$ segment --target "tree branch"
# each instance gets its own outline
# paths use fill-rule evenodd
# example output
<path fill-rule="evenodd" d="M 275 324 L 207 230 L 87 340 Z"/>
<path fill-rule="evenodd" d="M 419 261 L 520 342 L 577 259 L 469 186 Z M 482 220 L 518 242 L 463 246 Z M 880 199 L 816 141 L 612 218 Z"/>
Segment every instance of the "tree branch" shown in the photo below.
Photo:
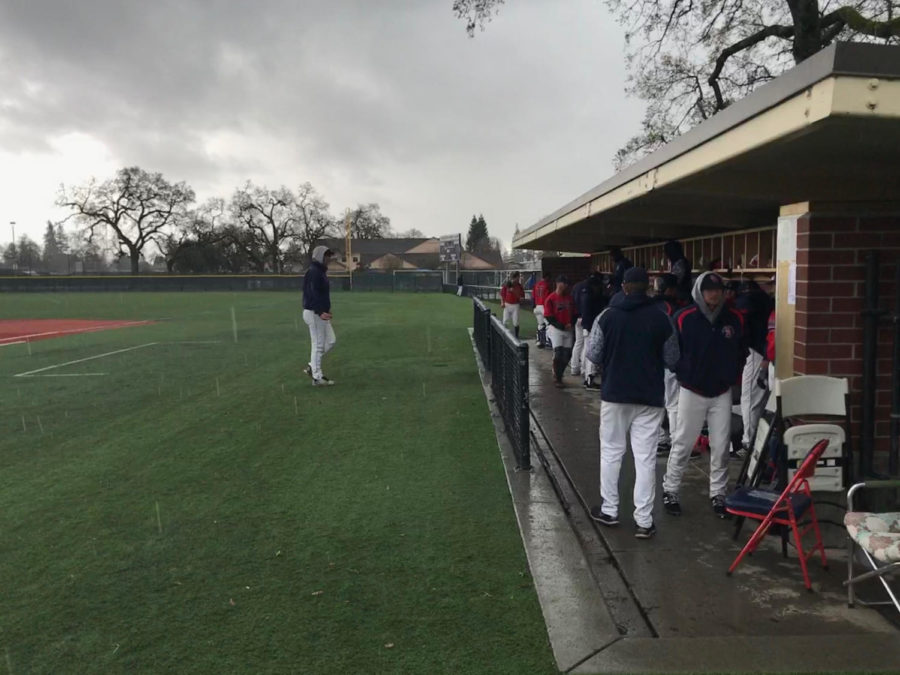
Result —
<path fill-rule="evenodd" d="M 768 26 L 763 29 L 743 39 L 723 50 L 717 58 L 715 68 L 707 80 L 714 92 L 716 101 L 716 111 L 723 110 L 727 105 L 723 97 L 719 83 L 719 79 L 726 62 L 730 57 L 771 37 L 776 37 L 784 39 L 789 39 L 794 35 L 794 26 Z"/>

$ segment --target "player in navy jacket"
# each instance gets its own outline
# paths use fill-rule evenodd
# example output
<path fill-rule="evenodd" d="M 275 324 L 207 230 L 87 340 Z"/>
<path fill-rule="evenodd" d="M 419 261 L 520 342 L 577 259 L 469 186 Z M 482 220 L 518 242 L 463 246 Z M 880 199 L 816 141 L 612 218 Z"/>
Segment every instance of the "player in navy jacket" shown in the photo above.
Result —
<path fill-rule="evenodd" d="M 309 329 L 311 341 L 311 354 L 310 361 L 304 371 L 313 381 L 313 386 L 333 385 L 334 381 L 324 376 L 322 372 L 322 362 L 324 355 L 332 349 L 336 341 L 331 321 L 330 283 L 327 277 L 327 267 L 334 252 L 324 246 L 318 246 L 313 250 L 311 264 L 304 277 L 303 286 L 303 318 Z"/>
<path fill-rule="evenodd" d="M 663 482 L 664 505 L 668 514 L 679 515 L 681 511 L 678 495 L 684 470 L 694 444 L 706 421 L 709 429 L 710 445 L 710 494 L 711 504 L 716 515 L 725 518 L 724 498 L 727 484 L 727 465 L 730 442 L 732 407 L 731 387 L 739 381 L 747 354 L 744 333 L 744 319 L 741 313 L 724 303 L 724 282 L 718 274 L 707 272 L 699 276 L 694 285 L 692 295 L 694 304 L 679 311 L 673 318 L 680 348 L 680 357 L 674 369 L 680 387 L 677 426 Z"/>
<path fill-rule="evenodd" d="M 640 267 L 632 267 L 624 273 L 623 292 L 616 295 L 594 323 L 589 339 L 588 358 L 602 368 L 600 437 L 601 441 L 601 488 L 602 506 L 591 508 L 591 518 L 610 527 L 618 523 L 618 487 L 620 468 L 630 439 L 636 474 L 633 498 L 635 508 L 634 517 L 637 528 L 634 535 L 640 538 L 650 538 L 655 532 L 652 516 L 656 483 L 656 450 L 659 428 L 664 412 L 664 366 L 676 363 L 678 359 L 678 343 L 670 320 L 659 311 L 655 302 L 646 295 L 649 281 L 646 270 Z"/>

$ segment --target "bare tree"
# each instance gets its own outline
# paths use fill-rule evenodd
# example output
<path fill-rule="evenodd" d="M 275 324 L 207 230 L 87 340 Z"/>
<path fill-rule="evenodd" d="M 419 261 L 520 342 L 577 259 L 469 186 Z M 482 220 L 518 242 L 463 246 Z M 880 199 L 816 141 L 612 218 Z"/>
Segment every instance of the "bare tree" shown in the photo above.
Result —
<path fill-rule="evenodd" d="M 265 254 L 267 262 L 272 272 L 280 274 L 283 270 L 283 255 L 291 241 L 297 237 L 298 207 L 296 196 L 286 187 L 272 189 L 254 186 L 249 180 L 246 185 L 235 192 L 232 198 L 230 208 L 232 217 L 237 225 L 248 230 Z"/>
<path fill-rule="evenodd" d="M 331 234 L 338 234 L 338 227 L 329 212 L 329 205 L 310 183 L 306 182 L 298 188 L 296 199 L 298 224 L 296 237 L 298 244 L 304 255 L 304 263 L 308 263 L 311 259 L 317 241 Z"/>
<path fill-rule="evenodd" d="M 382 214 L 377 203 L 361 204 L 349 212 L 351 236 L 357 239 L 371 239 L 386 238 L 391 236 L 390 218 Z"/>
<path fill-rule="evenodd" d="M 87 185 L 68 189 L 62 186 L 56 204 L 74 211 L 66 220 L 73 218 L 84 227 L 89 241 L 97 234 L 109 229 L 113 232 L 121 255 L 127 255 L 130 259 L 132 275 L 138 273 L 141 253 L 148 244 L 160 240 L 174 219 L 185 210 L 195 197 L 192 189 L 183 182 L 172 184 L 159 173 L 149 173 L 138 167 L 128 167 L 119 170 L 115 177 L 99 184 L 93 178 Z"/>
<path fill-rule="evenodd" d="M 618 169 L 655 150 L 693 126 L 714 115 L 758 86 L 838 40 L 895 42 L 900 32 L 900 0 L 606 0 L 609 8 L 626 30 L 626 59 L 630 73 L 627 91 L 648 103 L 640 134 L 629 140 L 614 158 Z M 453 11 L 465 21 L 470 36 L 496 14 L 504 0 L 454 0 Z"/>

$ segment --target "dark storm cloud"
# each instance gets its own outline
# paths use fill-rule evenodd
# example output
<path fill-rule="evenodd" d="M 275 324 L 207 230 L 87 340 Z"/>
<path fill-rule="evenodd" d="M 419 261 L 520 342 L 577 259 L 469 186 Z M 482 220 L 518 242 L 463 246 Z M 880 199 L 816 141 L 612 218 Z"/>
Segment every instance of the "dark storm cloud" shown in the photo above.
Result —
<path fill-rule="evenodd" d="M 534 0 L 510 2 L 486 32 L 470 41 L 450 11 L 450 0 L 296 2 L 133 2 L 85 0 L 69 3 L 5 0 L 0 6 L 0 143 L 7 152 L 46 151 L 48 138 L 71 132 L 84 132 L 102 141 L 122 164 L 139 164 L 223 195 L 251 175 L 274 184 L 311 180 L 333 201 L 377 201 L 394 206 L 395 225 L 438 234 L 427 222 L 443 232 L 472 211 L 491 213 L 507 239 L 516 220 L 524 226 L 606 175 L 612 153 L 636 127 L 635 106 L 621 102 L 622 64 L 619 33 L 594 0 L 552 5 Z M 591 170 L 575 184 L 574 167 Z M 540 208 L 535 186 L 545 189 Z"/>

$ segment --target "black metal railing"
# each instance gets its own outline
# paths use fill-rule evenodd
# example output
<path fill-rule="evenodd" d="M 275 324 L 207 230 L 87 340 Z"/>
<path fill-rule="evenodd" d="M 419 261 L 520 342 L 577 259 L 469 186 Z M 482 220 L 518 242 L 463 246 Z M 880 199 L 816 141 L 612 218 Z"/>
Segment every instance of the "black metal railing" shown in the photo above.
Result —
<path fill-rule="evenodd" d="M 485 368 L 491 377 L 490 384 L 497 405 L 514 448 L 518 470 L 530 470 L 530 424 L 529 399 L 528 345 L 516 339 L 478 298 L 473 298 L 473 330 L 476 346 Z"/>

